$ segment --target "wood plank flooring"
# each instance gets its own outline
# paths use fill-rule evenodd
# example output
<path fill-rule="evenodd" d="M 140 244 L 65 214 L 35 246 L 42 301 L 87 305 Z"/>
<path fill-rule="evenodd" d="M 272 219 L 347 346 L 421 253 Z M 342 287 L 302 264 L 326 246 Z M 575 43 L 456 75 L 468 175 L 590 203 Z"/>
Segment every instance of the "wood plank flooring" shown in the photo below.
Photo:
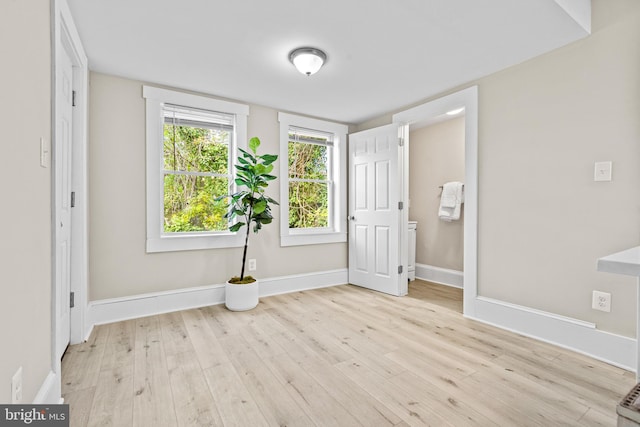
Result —
<path fill-rule="evenodd" d="M 410 285 L 409 297 L 397 298 L 348 285 L 263 298 L 257 308 L 249 312 L 232 313 L 220 305 L 97 326 L 86 343 L 69 347 L 63 359 L 63 395 L 71 410 L 71 426 L 415 426 L 615 426 L 615 405 L 635 383 L 633 374 L 575 353 L 462 318 L 462 291 L 417 280 Z"/>

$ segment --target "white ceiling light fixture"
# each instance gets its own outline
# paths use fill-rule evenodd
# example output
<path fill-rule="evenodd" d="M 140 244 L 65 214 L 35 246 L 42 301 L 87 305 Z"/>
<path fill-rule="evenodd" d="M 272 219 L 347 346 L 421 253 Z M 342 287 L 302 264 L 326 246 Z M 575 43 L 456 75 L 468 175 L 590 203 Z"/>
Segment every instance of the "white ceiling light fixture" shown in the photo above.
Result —
<path fill-rule="evenodd" d="M 447 115 L 452 116 L 456 115 L 460 113 L 466 109 L 463 107 L 461 108 L 456 109 L 446 112 Z"/>
<path fill-rule="evenodd" d="M 298 48 L 289 53 L 289 61 L 303 74 L 308 76 L 317 73 L 326 61 L 327 57 L 325 53 L 320 49 L 308 47 L 301 47 L 303 48 Z"/>

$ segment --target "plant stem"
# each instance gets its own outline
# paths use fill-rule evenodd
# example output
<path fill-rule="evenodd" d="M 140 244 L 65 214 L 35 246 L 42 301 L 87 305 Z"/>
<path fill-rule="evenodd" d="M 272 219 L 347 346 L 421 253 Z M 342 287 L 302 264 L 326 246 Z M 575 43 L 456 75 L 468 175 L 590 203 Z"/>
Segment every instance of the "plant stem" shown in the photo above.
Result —
<path fill-rule="evenodd" d="M 242 281 L 244 278 L 245 266 L 247 251 L 248 245 L 248 241 L 250 230 L 251 221 L 252 213 L 253 209 L 250 209 L 247 221 L 247 225 L 246 228 L 247 228 L 243 253 L 242 266 L 240 280 Z"/>

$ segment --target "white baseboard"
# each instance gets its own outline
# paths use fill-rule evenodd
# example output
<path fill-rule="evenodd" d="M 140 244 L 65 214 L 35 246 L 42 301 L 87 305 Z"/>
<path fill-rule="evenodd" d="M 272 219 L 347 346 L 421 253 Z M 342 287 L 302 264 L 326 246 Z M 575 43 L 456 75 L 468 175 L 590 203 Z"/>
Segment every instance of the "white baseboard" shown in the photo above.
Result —
<path fill-rule="evenodd" d="M 63 403 L 63 399 L 61 397 L 61 380 L 55 372 L 50 371 L 44 381 L 33 401 L 33 404 L 59 404 Z"/>
<path fill-rule="evenodd" d="M 415 274 L 416 278 L 427 281 L 457 288 L 463 288 L 464 280 L 464 273 L 461 271 L 453 270 L 417 263 L 416 265 Z"/>
<path fill-rule="evenodd" d="M 466 317 L 564 348 L 581 353 L 610 364 L 631 371 L 636 371 L 636 340 L 632 338 L 621 336 L 596 329 L 596 325 L 591 323 L 484 297 L 477 297 L 475 301 L 475 316 L 464 316 Z"/>
<path fill-rule="evenodd" d="M 127 297 L 91 301 L 88 306 L 87 337 L 94 325 L 103 324 L 176 311 L 224 303 L 224 284 L 219 284 L 131 296 Z M 264 279 L 260 279 L 260 297 L 338 285 L 348 283 L 348 269 L 342 269 Z"/>
<path fill-rule="evenodd" d="M 224 303 L 224 284 L 181 289 L 171 291 L 134 295 L 134 296 L 91 301 L 88 306 L 88 318 L 90 327 L 97 325 L 132 319 L 180 310 Z"/>
<path fill-rule="evenodd" d="M 594 324 L 484 297 L 476 297 L 474 304 L 474 316 L 466 316 L 472 319 L 584 354 L 630 371 L 635 371 L 636 339 L 622 336 L 598 330 Z M 93 301 L 88 304 L 88 334 L 95 325 L 210 305 L 220 304 L 224 302 L 224 285 L 207 286 L 120 298 Z M 260 292 L 261 297 L 318 288 L 334 286 L 348 283 L 348 269 L 337 270 L 261 279 Z M 456 287 L 462 287 L 462 272 L 419 264 L 416 264 L 416 276 L 421 279 Z M 55 374 L 51 372 L 37 396 L 42 401 L 55 398 Z"/>
<path fill-rule="evenodd" d="M 326 271 L 295 275 L 284 276 L 266 279 L 260 279 L 260 297 L 282 294 L 306 290 L 342 285 L 348 283 L 348 269 L 343 269 Z"/>

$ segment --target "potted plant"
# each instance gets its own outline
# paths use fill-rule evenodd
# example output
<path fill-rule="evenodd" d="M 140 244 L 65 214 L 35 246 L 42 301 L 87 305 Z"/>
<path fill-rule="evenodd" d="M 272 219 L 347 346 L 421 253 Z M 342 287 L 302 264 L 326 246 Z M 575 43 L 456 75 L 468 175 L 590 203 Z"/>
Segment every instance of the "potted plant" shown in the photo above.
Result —
<path fill-rule="evenodd" d="M 242 311 L 249 310 L 257 306 L 259 299 L 258 281 L 251 276 L 245 276 L 245 268 L 249 236 L 252 225 L 254 233 L 258 233 L 264 225 L 272 222 L 271 204 L 279 204 L 274 200 L 264 194 L 269 182 L 277 178 L 270 174 L 274 167 L 273 163 L 279 156 L 270 154 L 258 155 L 256 150 L 260 145 L 260 138 L 254 137 L 249 140 L 249 152 L 239 148 L 241 154 L 237 158 L 235 182 L 238 186 L 238 191 L 231 195 L 223 196 L 218 199 L 227 198 L 228 209 L 225 215 L 230 224 L 229 228 L 230 232 L 237 232 L 246 225 L 246 231 L 240 276 L 232 277 L 225 285 L 225 304 L 228 309 L 234 311 Z"/>

